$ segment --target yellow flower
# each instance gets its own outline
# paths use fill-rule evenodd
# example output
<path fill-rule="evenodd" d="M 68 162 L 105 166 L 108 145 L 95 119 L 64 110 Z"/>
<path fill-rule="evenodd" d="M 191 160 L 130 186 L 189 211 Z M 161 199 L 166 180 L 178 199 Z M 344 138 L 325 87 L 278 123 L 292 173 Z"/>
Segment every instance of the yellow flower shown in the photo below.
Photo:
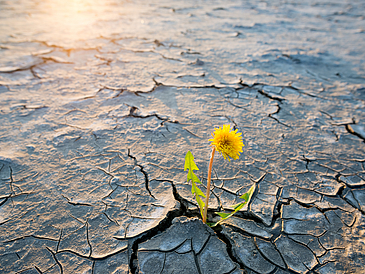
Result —
<path fill-rule="evenodd" d="M 215 128 L 214 134 L 212 132 L 213 139 L 208 139 L 212 142 L 211 146 L 215 146 L 216 150 L 222 154 L 224 158 L 230 160 L 229 156 L 235 160 L 239 158 L 240 152 L 243 152 L 242 148 L 244 146 L 242 138 L 242 133 L 237 133 L 238 130 L 231 130 L 230 125 L 226 124 L 227 125 L 223 125 L 223 128 Z"/>

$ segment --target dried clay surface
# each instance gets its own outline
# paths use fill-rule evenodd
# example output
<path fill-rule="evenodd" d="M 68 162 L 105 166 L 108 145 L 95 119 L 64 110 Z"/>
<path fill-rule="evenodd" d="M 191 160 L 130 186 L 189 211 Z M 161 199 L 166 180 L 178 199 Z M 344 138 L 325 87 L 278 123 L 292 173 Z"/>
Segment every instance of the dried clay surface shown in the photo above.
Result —
<path fill-rule="evenodd" d="M 300 273 L 332 274 L 337 273 L 365 273 L 365 72 L 365 1 L 333 0 L 273 1 L 210 1 L 36 0 L 0 1 L 0 273 L 126 273 L 130 274 L 143 273 L 265 273 L 269 274 Z M 227 210 L 255 183 L 256 189 L 251 202 L 233 217 L 214 230 L 202 223 L 183 168 L 185 152 L 191 150 L 200 169 L 197 174 L 205 186 L 210 149 L 208 140 L 214 128 L 227 123 L 243 133 L 245 148 L 239 160 L 227 162 L 218 153 L 214 160 L 209 218 L 215 218 L 214 212 Z"/>

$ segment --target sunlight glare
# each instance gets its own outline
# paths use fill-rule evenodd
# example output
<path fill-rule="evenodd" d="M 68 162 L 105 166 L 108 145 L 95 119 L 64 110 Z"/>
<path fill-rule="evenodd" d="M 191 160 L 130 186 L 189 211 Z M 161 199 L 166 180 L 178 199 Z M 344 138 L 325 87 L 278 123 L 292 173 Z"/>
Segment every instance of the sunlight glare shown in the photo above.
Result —
<path fill-rule="evenodd" d="M 104 13 L 108 3 L 108 1 L 94 0 L 48 0 L 41 3 L 43 14 L 42 19 L 42 23 L 48 25 L 52 30 L 53 35 L 58 39 L 61 38 L 65 41 L 73 42 L 79 40 L 87 38 L 89 33 L 93 31 L 93 27 L 97 22 L 101 13 Z"/>

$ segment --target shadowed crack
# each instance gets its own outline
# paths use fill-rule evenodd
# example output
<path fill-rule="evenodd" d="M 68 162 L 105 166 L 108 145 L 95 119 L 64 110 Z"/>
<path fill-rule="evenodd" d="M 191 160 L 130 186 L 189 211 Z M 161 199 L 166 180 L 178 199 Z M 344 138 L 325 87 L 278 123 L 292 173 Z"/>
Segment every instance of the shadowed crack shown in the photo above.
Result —
<path fill-rule="evenodd" d="M 40 272 L 42 271 L 36 266 L 33 267 L 24 269 L 20 271 L 15 273 L 16 274 L 27 273 L 25 272 L 32 271 L 34 269 L 39 273 L 43 274 L 42 273 L 44 272 Z M 19 258 L 20 260 L 20 257 Z"/>
<path fill-rule="evenodd" d="M 158 119 L 162 121 L 161 124 L 162 125 L 166 122 L 172 123 L 179 124 L 179 122 L 175 120 L 169 120 L 171 119 L 167 117 L 167 118 L 162 117 L 158 114 L 156 113 L 145 115 L 143 116 L 136 113 L 139 109 L 137 107 L 133 106 L 128 106 L 130 107 L 128 115 L 121 117 L 123 118 L 130 117 L 143 119 L 152 117 L 156 117 Z"/>
<path fill-rule="evenodd" d="M 36 266 L 33 267 L 37 270 L 37 272 L 41 274 L 42 273 L 40 269 Z"/>
<path fill-rule="evenodd" d="M 266 92 L 262 89 L 257 89 L 258 92 L 268 98 L 272 100 L 275 100 L 280 102 L 280 103 L 285 100 L 284 98 L 280 96 L 276 96 L 271 93 L 268 93 Z"/>
<path fill-rule="evenodd" d="M 40 109 L 49 108 L 49 107 L 45 105 L 39 106 L 31 106 L 23 105 L 19 105 L 18 107 L 11 111 L 11 113 L 17 110 L 36 110 Z"/>
<path fill-rule="evenodd" d="M 6 74 L 29 70 L 35 78 L 40 79 L 42 79 L 34 70 L 36 67 L 49 63 L 49 62 L 67 64 L 74 64 L 71 62 L 64 61 L 56 57 L 49 57 L 41 56 L 39 60 L 31 64 L 27 65 L 23 67 L 10 67 L 0 68 L 0 73 L 8 73 Z"/>
<path fill-rule="evenodd" d="M 129 259 L 130 257 L 129 266 L 130 270 L 132 274 L 139 274 L 138 264 L 138 260 L 137 256 L 138 252 L 138 245 L 150 239 L 171 227 L 172 221 L 176 218 L 184 215 L 183 207 L 178 207 L 180 208 L 168 212 L 165 217 L 158 225 L 144 233 L 130 240 L 128 247 Z"/>
<path fill-rule="evenodd" d="M 209 235 L 208 238 L 203 245 L 199 253 L 195 253 L 193 246 L 192 239 L 190 239 L 190 244 L 194 257 L 195 265 L 198 271 L 198 274 L 202 274 L 202 273 L 198 259 L 198 256 L 197 255 L 203 251 L 206 246 L 208 242 L 211 237 L 211 235 Z"/>
<path fill-rule="evenodd" d="M 343 195 L 346 189 L 361 189 L 365 187 L 365 184 L 357 185 L 351 185 L 347 182 L 345 180 L 341 180 L 341 177 L 344 175 L 340 173 L 338 173 L 335 177 L 336 180 L 342 185 L 337 194 L 339 196 Z"/>
<path fill-rule="evenodd" d="M 217 226 L 213 228 L 213 229 L 219 239 L 225 243 L 227 247 L 227 252 L 232 261 L 239 265 L 241 269 L 245 271 L 246 274 L 246 267 L 238 260 L 236 255 L 233 249 L 231 242 L 227 236 L 223 233 L 222 232 L 221 226 Z"/>
<path fill-rule="evenodd" d="M 71 54 L 71 52 L 81 50 L 86 51 L 90 51 L 95 50 L 99 52 L 100 52 L 100 47 L 96 46 L 97 47 L 92 47 L 74 48 L 69 48 L 62 46 L 54 44 L 52 44 L 46 41 L 37 40 L 33 40 L 30 42 L 38 43 L 52 49 L 52 50 L 57 49 L 61 51 L 66 53 L 69 58 Z"/>
<path fill-rule="evenodd" d="M 79 202 L 74 202 L 69 198 L 66 196 L 62 194 L 60 195 L 65 198 L 69 204 L 73 205 L 74 206 L 85 206 L 92 207 L 93 205 L 91 204 Z"/>
<path fill-rule="evenodd" d="M 275 106 L 277 106 L 277 111 L 273 113 L 268 114 L 268 118 L 269 117 L 273 119 L 279 123 L 280 124 L 285 126 L 289 128 L 293 128 L 292 127 L 282 122 L 278 119 L 272 115 L 279 114 L 280 110 L 281 110 L 281 106 L 279 104 Z"/>
<path fill-rule="evenodd" d="M 58 252 L 62 237 L 63 231 L 62 227 L 60 233 L 60 234 L 57 245 L 56 250 L 56 254 Z"/>
<path fill-rule="evenodd" d="M 351 126 L 351 124 L 346 124 L 345 127 L 348 132 L 356 136 L 362 140 L 364 143 L 365 141 L 365 136 L 362 134 L 361 134 L 353 129 Z"/>
<path fill-rule="evenodd" d="M 278 249 L 275 244 L 274 244 L 277 237 L 273 237 L 270 241 L 272 244 L 272 246 L 277 253 L 280 257 L 285 266 L 285 270 L 289 272 L 290 273 L 295 273 L 295 272 L 290 270 L 284 258 Z M 271 258 L 266 257 L 268 256 L 262 252 L 259 247 L 257 243 L 257 241 L 256 236 L 253 240 L 254 243 L 256 248 L 263 258 L 264 258 L 268 261 L 271 262 L 273 261 L 269 259 Z M 278 267 L 274 270 L 273 269 L 273 273 L 275 272 Z"/>
<path fill-rule="evenodd" d="M 56 255 L 50 248 L 46 246 L 46 248 L 51 254 L 53 258 L 59 267 L 60 269 L 60 273 L 63 274 L 63 268 L 61 264 L 56 257 Z"/>
<path fill-rule="evenodd" d="M 134 161 L 135 166 L 137 166 L 141 169 L 140 170 L 144 176 L 145 182 L 145 187 L 150 196 L 156 200 L 156 199 L 152 193 L 151 192 L 149 188 L 149 184 L 148 173 L 145 171 L 143 166 L 139 164 L 138 163 L 136 157 L 134 157 L 131 153 L 130 149 L 128 149 L 128 157 L 132 158 Z"/>
<path fill-rule="evenodd" d="M 91 257 L 93 251 L 92 246 L 89 239 L 89 224 L 87 219 L 85 224 L 86 228 L 86 240 L 89 247 L 89 255 L 86 257 Z"/>
<path fill-rule="evenodd" d="M 6 197 L 2 197 L 3 200 L 0 202 L 0 206 L 1 206 L 7 202 L 10 196 L 10 195 Z"/>

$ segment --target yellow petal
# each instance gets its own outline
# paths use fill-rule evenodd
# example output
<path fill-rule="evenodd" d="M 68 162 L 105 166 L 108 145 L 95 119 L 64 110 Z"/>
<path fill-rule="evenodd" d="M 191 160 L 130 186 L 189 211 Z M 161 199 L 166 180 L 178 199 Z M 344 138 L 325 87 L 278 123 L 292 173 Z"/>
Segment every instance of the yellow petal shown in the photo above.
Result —
<path fill-rule="evenodd" d="M 239 158 L 240 152 L 243 152 L 242 148 L 244 146 L 242 138 L 242 133 L 237 133 L 238 129 L 232 131 L 229 124 L 225 124 L 222 128 L 215 128 L 213 134 L 212 132 L 213 139 L 209 139 L 215 147 L 218 152 L 222 154 L 224 158 L 230 161 L 230 157 L 235 160 Z"/>

